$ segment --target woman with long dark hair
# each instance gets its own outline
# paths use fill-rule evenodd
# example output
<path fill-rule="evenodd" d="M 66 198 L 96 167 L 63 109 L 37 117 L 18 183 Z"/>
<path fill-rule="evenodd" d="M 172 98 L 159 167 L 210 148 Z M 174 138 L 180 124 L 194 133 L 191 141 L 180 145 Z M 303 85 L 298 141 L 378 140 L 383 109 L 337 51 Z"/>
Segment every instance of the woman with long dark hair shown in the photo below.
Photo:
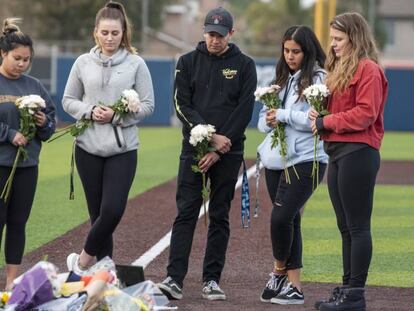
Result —
<path fill-rule="evenodd" d="M 304 304 L 304 299 L 300 279 L 300 270 L 302 266 L 301 209 L 314 191 L 314 176 L 312 176 L 312 169 L 314 158 L 314 141 L 308 116 L 310 106 L 304 97 L 303 92 L 310 85 L 323 82 L 325 75 L 323 68 L 325 60 L 325 55 L 315 35 L 310 28 L 303 26 L 292 26 L 284 34 L 281 47 L 283 57 L 277 62 L 275 84 L 279 85 L 281 89 L 278 95 L 282 103 L 282 109 L 269 109 L 265 107 L 261 110 L 258 125 L 260 131 L 268 133 L 265 139 L 258 149 L 262 161 L 265 167 L 265 175 L 268 192 L 273 206 L 271 218 L 271 235 L 273 254 L 275 261 L 270 277 L 260 297 L 261 301 L 279 304 Z M 285 128 L 287 147 L 287 155 L 284 159 L 280 154 L 280 144 L 275 148 L 270 148 L 272 131 L 279 123 L 283 123 Z M 326 167 L 327 157 L 320 142 L 316 159 L 319 163 L 319 172 L 318 181 L 322 180 Z M 289 184 L 285 175 L 285 167 L 291 176 Z"/>

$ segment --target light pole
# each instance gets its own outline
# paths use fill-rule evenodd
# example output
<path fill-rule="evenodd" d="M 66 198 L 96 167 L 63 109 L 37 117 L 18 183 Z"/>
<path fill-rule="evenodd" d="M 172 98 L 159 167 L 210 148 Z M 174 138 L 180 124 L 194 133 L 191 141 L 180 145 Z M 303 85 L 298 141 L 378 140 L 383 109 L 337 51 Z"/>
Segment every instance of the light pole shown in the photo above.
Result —
<path fill-rule="evenodd" d="M 143 53 L 145 49 L 147 41 L 146 38 L 146 32 L 148 25 L 148 0 L 142 0 L 142 23 L 141 40 L 141 49 Z"/>

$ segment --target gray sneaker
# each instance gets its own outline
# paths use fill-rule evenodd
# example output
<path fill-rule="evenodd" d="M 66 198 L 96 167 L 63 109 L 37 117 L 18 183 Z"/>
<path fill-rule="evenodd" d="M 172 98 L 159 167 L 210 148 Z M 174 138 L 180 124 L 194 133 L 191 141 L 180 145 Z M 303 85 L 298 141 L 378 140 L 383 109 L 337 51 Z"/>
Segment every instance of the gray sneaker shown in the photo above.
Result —
<path fill-rule="evenodd" d="M 178 300 L 182 299 L 183 295 L 182 294 L 182 288 L 169 276 L 161 283 L 156 284 L 163 294 L 165 294 L 169 299 Z"/>
<path fill-rule="evenodd" d="M 203 286 L 202 292 L 202 296 L 204 299 L 213 300 L 225 300 L 226 296 L 222 289 L 219 286 L 216 281 L 212 280 L 211 281 L 205 282 Z"/>

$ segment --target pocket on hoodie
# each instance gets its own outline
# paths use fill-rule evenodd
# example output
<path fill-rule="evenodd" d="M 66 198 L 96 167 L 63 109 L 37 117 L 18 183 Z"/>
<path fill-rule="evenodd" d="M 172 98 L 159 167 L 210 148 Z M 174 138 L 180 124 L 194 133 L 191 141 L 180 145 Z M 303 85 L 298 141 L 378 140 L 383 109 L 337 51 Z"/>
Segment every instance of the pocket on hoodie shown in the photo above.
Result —
<path fill-rule="evenodd" d="M 115 140 L 117 145 L 121 150 L 124 148 L 125 148 L 126 143 L 124 138 L 122 130 L 120 126 L 112 126 L 115 137 Z"/>
<path fill-rule="evenodd" d="M 288 152 L 289 156 L 294 157 L 298 157 L 303 156 L 307 154 L 313 154 L 314 140 L 312 136 L 311 140 L 309 137 L 299 137 L 294 140 L 294 143 L 288 145 Z"/>

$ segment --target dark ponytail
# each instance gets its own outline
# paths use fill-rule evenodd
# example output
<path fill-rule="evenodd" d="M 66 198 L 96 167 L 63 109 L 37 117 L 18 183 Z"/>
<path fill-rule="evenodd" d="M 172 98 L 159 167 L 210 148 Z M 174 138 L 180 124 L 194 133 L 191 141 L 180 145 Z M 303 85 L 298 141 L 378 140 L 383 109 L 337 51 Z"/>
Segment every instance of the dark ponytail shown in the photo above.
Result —
<path fill-rule="evenodd" d="M 31 54 L 31 59 L 34 54 L 33 43 L 29 35 L 23 33 L 16 24 L 22 20 L 18 18 L 8 18 L 4 20 L 2 30 L 2 35 L 0 38 L 0 50 L 6 53 L 11 51 L 20 46 L 29 47 Z"/>

